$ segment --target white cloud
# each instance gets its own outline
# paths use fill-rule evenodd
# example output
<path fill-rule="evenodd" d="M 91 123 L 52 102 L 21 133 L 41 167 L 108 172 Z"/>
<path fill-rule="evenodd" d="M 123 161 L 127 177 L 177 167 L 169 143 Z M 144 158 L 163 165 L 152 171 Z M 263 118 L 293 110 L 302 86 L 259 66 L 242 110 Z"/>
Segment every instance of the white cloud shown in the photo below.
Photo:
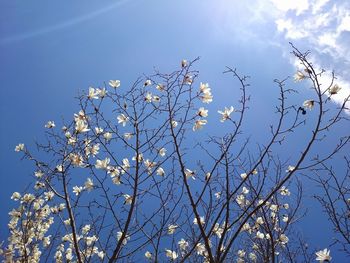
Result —
<path fill-rule="evenodd" d="M 292 42 L 301 50 L 311 50 L 314 65 L 330 72 L 334 70 L 337 76 L 336 82 L 343 88 L 332 100 L 341 105 L 350 92 L 350 2 L 343 2 L 324 0 L 306 0 L 298 1 L 288 0 L 284 1 L 270 0 L 275 9 L 280 11 L 272 18 L 275 22 L 278 34 L 278 38 L 282 37 L 287 40 Z M 324 86 L 330 80 L 330 76 L 323 75 Z"/>

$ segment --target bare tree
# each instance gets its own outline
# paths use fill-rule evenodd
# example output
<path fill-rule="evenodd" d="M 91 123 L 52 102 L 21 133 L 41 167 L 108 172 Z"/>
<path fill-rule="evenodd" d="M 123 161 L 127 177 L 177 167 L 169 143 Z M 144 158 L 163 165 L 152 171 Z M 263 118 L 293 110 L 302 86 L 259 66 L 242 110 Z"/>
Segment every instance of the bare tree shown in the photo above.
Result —
<path fill-rule="evenodd" d="M 304 239 L 293 226 L 307 213 L 302 206 L 303 185 L 299 177 L 302 173 L 314 178 L 311 174 L 321 168 L 327 170 L 333 179 L 332 169 L 327 167 L 327 160 L 336 157 L 349 142 L 349 136 L 341 137 L 334 148 L 315 155 L 313 147 L 330 139 L 328 134 L 347 119 L 344 114 L 349 97 L 336 110 L 330 100 L 339 90 L 334 74 L 330 85 L 324 88 L 321 84 L 323 70 L 317 71 L 304 53 L 293 47 L 293 54 L 299 60 L 301 69 L 295 74 L 295 81 L 309 81 L 315 98 L 305 100 L 303 105 L 292 105 L 288 99 L 298 92 L 291 87 L 289 78 L 275 81 L 279 96 L 276 108 L 276 121 L 271 124 L 267 141 L 256 146 L 245 136 L 244 125 L 250 101 L 248 77 L 240 75 L 236 69 L 228 68 L 224 73 L 235 80 L 234 87 L 242 94 L 234 106 L 226 107 L 218 112 L 219 120 L 228 128 L 229 133 L 209 136 L 203 140 L 196 139 L 199 130 L 207 126 L 208 111 L 204 106 L 214 99 L 208 83 L 198 83 L 198 72 L 192 69 L 197 59 L 190 62 L 182 61 L 181 68 L 169 74 L 157 72 L 153 75 L 138 78 L 128 90 L 116 79 L 99 88 L 90 88 L 88 92 L 78 97 L 79 109 L 72 121 L 64 122 L 62 129 L 57 129 L 53 120 L 46 123 L 46 143 L 37 143 L 40 159 L 22 144 L 15 148 L 35 164 L 35 183 L 22 193 L 15 192 L 11 197 L 20 204 L 10 212 L 9 237 L 2 252 L 6 262 L 113 262 L 173 261 L 181 262 L 309 262 L 315 258 L 307 248 Z M 349 189 L 341 182 L 336 181 L 340 195 L 335 198 L 346 205 L 346 216 L 339 216 L 340 211 L 331 198 L 319 198 L 336 226 L 336 230 L 348 241 Z M 288 154 L 281 153 L 299 131 L 304 133 L 299 150 Z M 315 179 L 323 185 L 326 192 L 333 191 L 325 180 Z M 312 109 L 314 118 L 304 113 Z"/>

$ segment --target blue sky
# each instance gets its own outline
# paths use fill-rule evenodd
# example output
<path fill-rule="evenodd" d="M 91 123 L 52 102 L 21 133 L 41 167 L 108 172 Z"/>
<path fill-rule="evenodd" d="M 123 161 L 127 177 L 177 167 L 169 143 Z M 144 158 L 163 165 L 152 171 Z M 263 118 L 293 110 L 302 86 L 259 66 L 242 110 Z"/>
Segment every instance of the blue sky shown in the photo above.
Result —
<path fill-rule="evenodd" d="M 45 122 L 52 119 L 58 122 L 62 118 L 70 118 L 77 109 L 74 97 L 81 91 L 91 86 L 97 86 L 110 79 L 119 79 L 128 84 L 144 73 L 152 73 L 154 68 L 166 73 L 178 67 L 181 59 L 201 58 L 196 67 L 200 72 L 200 79 L 211 84 L 216 102 L 209 110 L 214 113 L 217 108 L 232 104 L 230 79 L 222 74 L 226 66 L 237 67 L 241 73 L 251 75 L 252 93 L 252 109 L 248 116 L 247 128 L 266 128 L 273 116 L 271 112 L 277 93 L 272 79 L 293 75 L 295 71 L 295 62 L 290 55 L 289 40 L 302 49 L 311 49 L 315 67 L 336 70 L 339 74 L 338 82 L 344 87 L 335 102 L 339 101 L 349 90 L 350 70 L 350 4 L 346 1 L 312 0 L 289 1 L 268 0 L 262 1 L 233 1 L 225 0 L 211 1 L 203 0 L 185 1 L 138 0 L 130 1 L 65 1 L 49 2 L 41 0 L 35 1 L 0 1 L 0 67 L 1 99 L 0 110 L 2 118 L 0 133 L 1 190 L 0 195 L 3 210 L 8 211 L 12 204 L 8 201 L 12 192 L 23 189 L 29 181 L 32 168 L 27 162 L 21 162 L 13 149 L 20 141 L 34 148 L 34 141 L 42 139 Z M 311 209 L 311 218 L 305 220 L 306 233 L 317 249 L 329 244 L 329 232 L 320 235 L 317 225 L 312 225 L 313 220 L 324 216 Z M 4 233 L 7 215 L 2 212 L 0 238 Z M 306 97 L 310 92 L 302 85 L 299 96 Z M 266 139 L 262 133 L 255 133 L 256 140 Z M 256 118 L 257 113 L 265 118 Z"/>

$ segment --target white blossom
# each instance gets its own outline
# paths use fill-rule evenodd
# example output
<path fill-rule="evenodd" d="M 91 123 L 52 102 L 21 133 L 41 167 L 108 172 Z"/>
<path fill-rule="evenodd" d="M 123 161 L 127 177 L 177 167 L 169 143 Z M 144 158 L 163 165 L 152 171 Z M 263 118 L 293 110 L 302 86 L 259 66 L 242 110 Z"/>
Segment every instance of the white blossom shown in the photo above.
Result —
<path fill-rule="evenodd" d="M 316 260 L 322 262 L 327 262 L 331 261 L 332 257 L 330 255 L 330 249 L 329 251 L 326 247 L 324 250 L 319 250 L 321 251 L 316 252 Z"/>
<path fill-rule="evenodd" d="M 116 88 L 120 87 L 120 80 L 111 80 L 110 79 L 109 84 L 112 88 Z"/>
<path fill-rule="evenodd" d="M 218 111 L 218 113 L 222 115 L 220 121 L 223 122 L 231 118 L 230 117 L 230 116 L 233 111 L 234 113 L 234 109 L 232 105 L 230 108 L 224 107 L 226 108 L 222 111 Z"/>

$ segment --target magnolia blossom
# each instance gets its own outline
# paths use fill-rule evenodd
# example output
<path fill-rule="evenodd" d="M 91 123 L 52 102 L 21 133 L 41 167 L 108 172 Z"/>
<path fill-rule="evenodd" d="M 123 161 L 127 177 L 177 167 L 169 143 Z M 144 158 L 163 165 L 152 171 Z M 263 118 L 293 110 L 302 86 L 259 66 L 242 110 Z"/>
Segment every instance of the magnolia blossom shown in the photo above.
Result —
<path fill-rule="evenodd" d="M 186 240 L 182 238 L 178 243 L 179 246 L 181 250 L 186 250 L 186 249 L 189 245 L 189 244 Z"/>
<path fill-rule="evenodd" d="M 193 82 L 193 77 L 192 76 L 187 74 L 186 76 L 185 74 L 184 80 L 184 84 L 191 85 Z"/>
<path fill-rule="evenodd" d="M 322 262 L 327 262 L 331 261 L 332 257 L 330 255 L 330 249 L 329 251 L 326 247 L 324 250 L 319 250 L 321 251 L 316 252 L 316 260 Z"/>
<path fill-rule="evenodd" d="M 133 197 L 127 194 L 123 194 L 123 196 L 125 199 L 124 203 L 127 204 L 131 204 L 133 199 Z"/>
<path fill-rule="evenodd" d="M 15 151 L 18 152 L 23 151 L 25 146 L 23 143 L 18 144 L 15 148 Z"/>
<path fill-rule="evenodd" d="M 184 68 L 187 66 L 187 60 L 183 59 L 181 62 L 181 67 Z"/>
<path fill-rule="evenodd" d="M 244 186 L 242 189 L 242 194 L 248 194 L 249 193 L 249 189 L 248 188 Z"/>
<path fill-rule="evenodd" d="M 99 98 L 104 98 L 106 96 L 107 92 L 105 88 L 100 89 L 98 88 L 97 87 L 96 92 Z"/>
<path fill-rule="evenodd" d="M 246 253 L 244 250 L 238 250 L 237 253 L 238 256 L 242 258 L 245 257 Z"/>
<path fill-rule="evenodd" d="M 106 132 L 106 134 L 105 132 L 103 136 L 106 141 L 108 141 L 112 139 L 112 133 L 108 132 Z"/>
<path fill-rule="evenodd" d="M 117 117 L 118 123 L 121 123 L 123 127 L 125 127 L 127 122 L 129 121 L 129 117 L 125 116 L 127 115 L 121 114 Z"/>
<path fill-rule="evenodd" d="M 144 100 L 149 103 L 152 102 L 152 93 L 148 92 L 147 92 L 145 97 Z"/>
<path fill-rule="evenodd" d="M 144 254 L 147 259 L 151 259 L 152 258 L 152 254 L 148 251 L 146 251 L 145 254 Z"/>
<path fill-rule="evenodd" d="M 306 100 L 305 102 L 304 100 L 303 107 L 304 107 L 311 110 L 314 106 L 314 100 Z"/>
<path fill-rule="evenodd" d="M 290 191 L 288 190 L 289 189 L 284 186 L 282 186 L 280 190 L 280 194 L 284 196 L 289 196 L 290 195 Z"/>
<path fill-rule="evenodd" d="M 234 109 L 232 105 L 230 108 L 225 107 L 224 111 L 218 111 L 218 113 L 222 115 L 220 121 L 223 122 L 231 118 L 230 117 L 231 113 L 235 110 Z"/>
<path fill-rule="evenodd" d="M 55 125 L 54 121 L 48 121 L 46 125 L 45 124 L 45 128 L 49 128 L 48 129 L 56 127 L 55 126 Z"/>
<path fill-rule="evenodd" d="M 96 92 L 96 90 L 92 87 L 89 88 L 88 97 L 90 99 L 97 99 L 99 98 L 99 94 L 100 93 Z"/>
<path fill-rule="evenodd" d="M 216 199 L 220 199 L 221 197 L 221 192 L 216 192 L 214 195 Z"/>
<path fill-rule="evenodd" d="M 174 120 L 172 120 L 171 124 L 173 128 L 177 127 L 178 126 L 178 122 Z"/>
<path fill-rule="evenodd" d="M 249 257 L 254 263 L 257 259 L 257 256 L 253 253 L 251 253 L 253 252 L 249 253 Z"/>
<path fill-rule="evenodd" d="M 207 83 L 200 83 L 200 97 L 203 103 L 208 103 L 212 102 L 213 98 L 212 94 L 211 93 L 211 89 L 209 88 L 209 84 Z"/>
<path fill-rule="evenodd" d="M 168 249 L 165 249 L 166 253 L 166 257 L 170 258 L 171 260 L 175 260 L 178 256 L 176 252 Z"/>
<path fill-rule="evenodd" d="M 279 241 L 284 245 L 288 243 L 289 239 L 285 234 L 281 234 L 279 238 Z"/>
<path fill-rule="evenodd" d="M 205 222 L 204 216 L 200 216 L 199 220 L 200 218 L 199 222 L 200 221 L 201 226 L 202 225 L 206 223 Z M 196 217 L 195 217 L 193 221 L 194 224 L 197 225 L 198 225 L 198 221 Z"/>
<path fill-rule="evenodd" d="M 218 238 L 222 238 L 221 237 L 224 231 L 224 229 L 220 227 L 221 226 L 217 223 L 216 223 L 213 229 L 213 233 L 217 235 Z"/>
<path fill-rule="evenodd" d="M 341 89 L 341 87 L 337 84 L 335 84 L 331 87 L 330 87 L 328 91 L 330 95 L 334 95 L 338 93 Z"/>
<path fill-rule="evenodd" d="M 166 175 L 165 174 L 165 172 L 163 168 L 159 167 L 156 171 L 157 175 L 162 176 Z"/>
<path fill-rule="evenodd" d="M 282 221 L 284 222 L 288 222 L 289 218 L 288 215 L 282 215 Z"/>
<path fill-rule="evenodd" d="M 295 166 L 289 165 L 286 171 L 287 172 L 291 172 L 295 170 Z"/>
<path fill-rule="evenodd" d="M 130 140 L 132 138 L 133 134 L 131 133 L 124 133 L 124 139 L 126 140 Z"/>
<path fill-rule="evenodd" d="M 161 148 L 158 152 L 161 157 L 164 157 L 166 155 L 166 151 L 168 151 L 164 148 Z"/>
<path fill-rule="evenodd" d="M 189 170 L 191 169 L 186 168 L 185 170 L 185 174 L 187 179 L 190 177 L 192 177 L 193 181 L 195 178 L 195 171 Z"/>
<path fill-rule="evenodd" d="M 256 236 L 258 239 L 264 239 L 265 236 L 264 233 L 263 233 L 259 231 L 257 231 Z"/>
<path fill-rule="evenodd" d="M 123 241 L 122 239 L 122 244 L 125 245 L 126 245 L 128 240 L 130 240 L 130 236 L 129 235 L 125 235 Z M 117 234 L 117 239 L 118 241 L 122 238 L 123 234 L 123 232 L 118 231 Z"/>
<path fill-rule="evenodd" d="M 91 178 L 87 178 L 87 180 L 84 185 L 84 189 L 90 191 L 94 188 L 94 186 L 93 182 Z"/>
<path fill-rule="evenodd" d="M 207 120 L 198 119 L 200 120 L 196 120 L 194 125 L 193 127 L 193 131 L 195 131 L 203 128 L 204 125 L 207 124 Z"/>
<path fill-rule="evenodd" d="M 172 224 L 168 226 L 168 230 L 167 231 L 168 234 L 173 234 L 178 227 L 179 226 L 175 225 Z"/>
<path fill-rule="evenodd" d="M 111 80 L 110 79 L 109 84 L 112 88 L 116 88 L 120 87 L 120 80 Z"/>
<path fill-rule="evenodd" d="M 94 128 L 96 135 L 98 135 L 103 133 L 103 128 L 99 127 L 95 127 L 95 130 Z"/>
<path fill-rule="evenodd" d="M 14 192 L 11 197 L 12 200 L 17 201 L 21 198 L 21 194 L 18 192 Z"/>
<path fill-rule="evenodd" d="M 164 91 L 165 87 L 164 84 L 157 84 L 156 89 L 160 91 Z"/>
<path fill-rule="evenodd" d="M 304 72 L 298 71 L 297 71 L 294 76 L 294 81 L 297 82 L 298 82 L 306 78 L 306 76 L 302 73 Z"/>
<path fill-rule="evenodd" d="M 243 173 L 239 175 L 241 176 L 240 177 L 244 180 L 246 177 L 247 179 L 247 173 Z"/>
<path fill-rule="evenodd" d="M 196 250 L 198 255 L 204 255 L 206 251 L 205 245 L 201 243 L 198 243 L 196 246 Z"/>
<path fill-rule="evenodd" d="M 74 192 L 77 197 L 83 190 L 83 187 L 75 186 L 73 188 L 73 194 Z"/>
<path fill-rule="evenodd" d="M 88 125 L 84 120 L 80 120 L 80 119 L 75 122 L 75 127 L 76 133 L 81 133 L 89 131 L 91 129 L 88 129 Z"/>
<path fill-rule="evenodd" d="M 152 81 L 148 79 L 144 82 L 144 86 L 148 86 L 152 85 Z"/>
<path fill-rule="evenodd" d="M 110 162 L 110 158 L 106 158 L 102 160 L 96 160 L 95 168 L 97 169 L 101 169 L 106 170 L 108 169 L 108 166 Z"/>
<path fill-rule="evenodd" d="M 208 109 L 207 111 L 204 107 L 200 107 L 197 113 L 198 116 L 203 117 L 207 117 L 208 115 Z"/>

